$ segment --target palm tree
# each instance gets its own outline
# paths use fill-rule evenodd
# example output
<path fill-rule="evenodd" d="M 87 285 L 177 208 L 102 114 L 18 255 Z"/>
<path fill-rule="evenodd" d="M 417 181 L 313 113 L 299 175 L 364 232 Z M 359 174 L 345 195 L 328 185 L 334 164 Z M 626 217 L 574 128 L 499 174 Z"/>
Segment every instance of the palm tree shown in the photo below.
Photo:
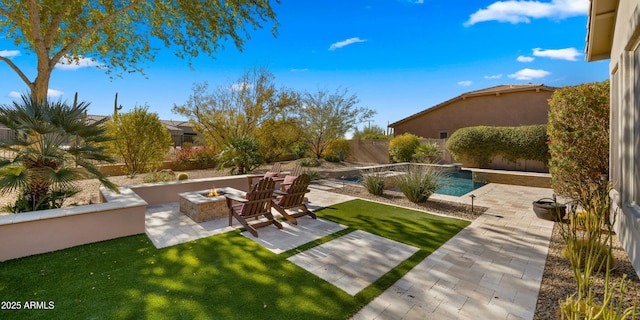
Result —
<path fill-rule="evenodd" d="M 116 190 L 116 186 L 106 178 L 91 161 L 97 160 L 111 163 L 115 162 L 105 151 L 105 147 L 99 143 L 111 140 L 106 134 L 103 124 L 107 118 L 89 124 L 86 120 L 86 113 L 89 103 L 83 102 L 70 106 L 60 100 L 53 102 L 46 100 L 42 101 L 23 95 L 21 101 L 14 101 L 11 105 L 0 105 L 0 123 L 15 132 L 15 136 L 6 141 L 0 142 L 0 148 L 13 155 L 13 159 L 0 159 L 0 193 L 20 191 L 15 205 L 7 207 L 14 213 L 62 207 L 63 200 L 79 191 L 74 187 L 74 181 L 85 178 L 76 167 L 83 167 L 89 175 L 94 176 L 107 188 Z M 70 145 L 67 149 L 64 145 Z"/>

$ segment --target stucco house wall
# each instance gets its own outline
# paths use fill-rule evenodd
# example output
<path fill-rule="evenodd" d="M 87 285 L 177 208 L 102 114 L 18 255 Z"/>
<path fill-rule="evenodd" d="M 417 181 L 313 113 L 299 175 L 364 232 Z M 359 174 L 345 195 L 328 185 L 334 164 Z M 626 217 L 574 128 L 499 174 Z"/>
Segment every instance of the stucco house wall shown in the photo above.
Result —
<path fill-rule="evenodd" d="M 610 59 L 609 67 L 611 84 L 610 141 L 610 170 L 609 177 L 614 186 L 611 196 L 612 200 L 612 211 L 616 216 L 615 231 L 636 271 L 640 277 L 640 103 L 640 0 L 592 0 L 589 15 L 586 57 L 588 61 Z"/>
<path fill-rule="evenodd" d="M 394 129 L 394 134 L 399 135 L 408 132 L 424 138 L 438 139 L 450 137 L 457 129 L 467 127 L 484 125 L 489 126 L 517 126 L 547 123 L 549 107 L 548 102 L 555 88 L 537 84 L 528 85 L 504 85 L 466 93 L 403 119 L 389 125 Z"/>

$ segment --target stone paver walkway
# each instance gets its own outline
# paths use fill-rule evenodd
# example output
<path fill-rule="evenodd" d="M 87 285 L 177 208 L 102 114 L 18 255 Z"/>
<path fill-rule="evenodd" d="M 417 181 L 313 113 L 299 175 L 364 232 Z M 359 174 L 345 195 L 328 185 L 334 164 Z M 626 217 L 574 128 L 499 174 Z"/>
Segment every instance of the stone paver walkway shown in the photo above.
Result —
<path fill-rule="evenodd" d="M 532 319 L 534 313 L 549 244 L 553 223 L 538 219 L 532 211 L 531 204 L 534 200 L 552 195 L 550 189 L 491 184 L 474 191 L 476 205 L 490 207 L 488 211 L 420 263 L 400 280 L 356 314 L 352 319 Z"/>

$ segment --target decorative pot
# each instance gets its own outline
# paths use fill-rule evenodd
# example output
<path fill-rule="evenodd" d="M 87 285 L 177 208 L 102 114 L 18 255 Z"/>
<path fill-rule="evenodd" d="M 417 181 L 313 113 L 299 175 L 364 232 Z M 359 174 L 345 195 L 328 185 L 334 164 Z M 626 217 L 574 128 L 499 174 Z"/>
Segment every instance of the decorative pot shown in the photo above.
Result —
<path fill-rule="evenodd" d="M 555 202 L 553 199 L 544 198 L 533 202 L 533 210 L 537 217 L 541 219 L 558 222 L 563 221 L 563 219 L 566 214 L 566 206 L 567 205 Z"/>

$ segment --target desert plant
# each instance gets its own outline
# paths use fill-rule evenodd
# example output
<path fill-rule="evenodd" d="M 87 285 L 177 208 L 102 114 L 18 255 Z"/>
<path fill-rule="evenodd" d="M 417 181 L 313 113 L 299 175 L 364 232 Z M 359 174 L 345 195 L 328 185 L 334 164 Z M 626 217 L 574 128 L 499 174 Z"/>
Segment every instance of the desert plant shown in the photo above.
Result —
<path fill-rule="evenodd" d="M 169 172 L 165 171 L 152 171 L 147 173 L 146 173 L 143 178 L 143 182 L 145 183 L 162 182 L 167 182 L 176 180 L 176 177 Z"/>
<path fill-rule="evenodd" d="M 148 112 L 148 106 L 140 107 L 136 106 L 133 111 L 115 115 L 112 120 L 106 123 L 107 133 L 116 138 L 116 139 L 107 143 L 108 151 L 120 157 L 124 160 L 126 173 L 132 178 L 139 173 L 143 173 L 158 168 L 164 159 L 172 143 L 171 136 L 169 132 L 160 120 L 157 114 Z"/>
<path fill-rule="evenodd" d="M 405 195 L 409 201 L 416 203 L 425 203 L 433 193 L 442 186 L 441 179 L 443 176 L 442 172 L 430 166 L 415 165 L 411 167 L 402 174 L 395 177 L 395 186 Z"/>
<path fill-rule="evenodd" d="M 394 162 L 410 162 L 412 158 L 415 153 L 416 149 L 420 144 L 420 138 L 410 133 L 405 133 L 395 137 L 389 142 L 389 153 L 391 157 Z"/>
<path fill-rule="evenodd" d="M 623 300 L 628 279 L 624 278 L 617 284 L 610 283 L 610 274 L 615 262 L 612 255 L 612 249 L 613 223 L 602 224 L 603 217 L 609 217 L 610 203 L 609 193 L 612 185 L 599 182 L 581 186 L 574 195 L 575 208 L 579 207 L 589 214 L 578 215 L 574 212 L 574 219 L 580 219 L 584 218 L 584 222 L 589 225 L 585 230 L 580 230 L 576 221 L 570 224 L 560 223 L 562 237 L 566 245 L 562 253 L 570 261 L 577 287 L 577 291 L 560 303 L 561 319 L 634 319 L 636 315 L 636 306 L 623 308 L 621 302 Z M 593 287 L 593 279 L 597 273 L 604 271 L 605 285 L 605 292 L 596 292 Z M 615 299 L 621 303 L 614 303 Z"/>
<path fill-rule="evenodd" d="M 362 183 L 369 193 L 378 196 L 382 195 L 385 187 L 385 176 L 382 171 L 372 169 L 361 172 L 362 178 Z"/>
<path fill-rule="evenodd" d="M 189 175 L 187 173 L 183 172 L 182 172 L 177 175 L 177 180 L 187 180 L 189 179 Z"/>
<path fill-rule="evenodd" d="M 265 162 L 262 156 L 258 152 L 260 147 L 253 136 L 234 136 L 224 143 L 223 151 L 219 155 L 219 162 L 218 167 L 221 169 L 227 167 L 231 167 L 230 174 L 244 174 L 253 170 L 261 165 Z"/>
<path fill-rule="evenodd" d="M 331 162 L 337 163 L 341 161 L 339 156 L 334 154 L 328 154 L 330 155 L 325 155 L 323 159 L 326 161 Z"/>
<path fill-rule="evenodd" d="M 319 167 L 321 164 L 319 160 L 315 158 L 303 158 L 296 161 L 297 164 L 303 167 Z"/>
<path fill-rule="evenodd" d="M 103 126 L 105 119 L 94 122 L 86 122 L 86 114 L 89 104 L 85 102 L 75 103 L 71 105 L 61 101 L 38 100 L 24 95 L 20 101 L 15 101 L 10 105 L 0 105 L 0 123 L 17 133 L 1 144 L 0 148 L 14 154 L 14 159 L 0 159 L 0 193 L 18 191 L 18 198 L 11 211 L 15 213 L 20 212 L 59 208 L 65 199 L 76 192 L 74 182 L 85 177 L 75 166 L 81 167 L 89 174 L 97 177 L 102 184 L 112 190 L 118 190 L 96 166 L 97 162 L 114 162 L 100 143 L 110 140 Z"/>
<path fill-rule="evenodd" d="M 318 178 L 319 174 L 319 172 L 314 170 L 304 170 L 304 174 L 306 174 L 309 178 L 312 181 Z"/>
<path fill-rule="evenodd" d="M 555 90 L 549 102 L 550 107 L 548 129 L 550 159 L 549 166 L 552 179 L 552 187 L 557 194 L 567 197 L 574 198 L 580 195 L 580 189 L 586 185 L 597 184 L 600 180 L 600 176 L 609 172 L 609 81 L 560 88 Z"/>
<path fill-rule="evenodd" d="M 414 161 L 422 163 L 430 163 L 434 162 L 436 158 L 442 154 L 442 152 L 437 144 L 433 143 L 426 143 L 420 145 L 415 149 L 415 153 L 412 157 Z"/>
<path fill-rule="evenodd" d="M 338 138 L 331 141 L 325 149 L 325 161 L 327 156 L 336 157 L 338 158 L 338 161 L 330 161 L 333 162 L 337 162 L 344 161 L 348 155 L 349 147 L 349 141 L 343 138 Z"/>

